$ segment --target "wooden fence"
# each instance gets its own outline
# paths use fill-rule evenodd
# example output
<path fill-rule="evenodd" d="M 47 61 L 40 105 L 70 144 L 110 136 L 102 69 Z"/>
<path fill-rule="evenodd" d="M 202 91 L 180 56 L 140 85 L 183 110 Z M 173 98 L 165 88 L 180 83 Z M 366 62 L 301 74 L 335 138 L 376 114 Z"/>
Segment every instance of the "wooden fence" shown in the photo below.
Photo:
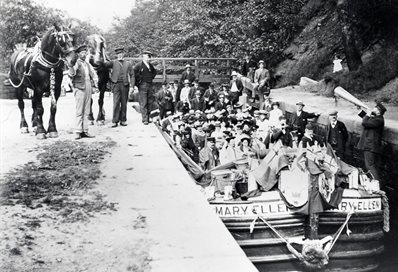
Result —
<path fill-rule="evenodd" d="M 233 58 L 152 58 L 151 62 L 157 70 L 158 74 L 155 78 L 154 82 L 158 82 L 180 80 L 182 72 L 184 71 L 187 64 L 191 65 L 191 69 L 200 83 L 207 83 L 216 82 L 220 83 L 225 82 L 229 82 L 231 73 L 234 67 L 238 65 L 237 59 Z M 126 58 L 133 62 L 133 66 L 143 59 L 143 58 Z"/>

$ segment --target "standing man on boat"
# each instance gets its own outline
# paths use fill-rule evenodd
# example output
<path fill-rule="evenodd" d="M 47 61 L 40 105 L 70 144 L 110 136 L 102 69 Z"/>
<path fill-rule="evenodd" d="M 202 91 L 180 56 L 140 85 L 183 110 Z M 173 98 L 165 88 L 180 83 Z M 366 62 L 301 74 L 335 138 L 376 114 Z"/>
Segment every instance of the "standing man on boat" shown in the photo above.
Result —
<path fill-rule="evenodd" d="M 362 119 L 363 131 L 357 147 L 358 149 L 363 150 L 365 166 L 367 170 L 371 172 L 375 180 L 380 180 L 380 177 L 378 169 L 380 159 L 378 158 L 382 151 L 382 139 L 384 127 L 384 118 L 383 116 L 387 109 L 380 103 L 376 103 L 375 109 L 370 110 L 366 113 L 362 110 L 359 115 Z"/>
<path fill-rule="evenodd" d="M 213 137 L 208 137 L 207 140 L 206 147 L 202 148 L 199 154 L 199 158 L 201 167 L 205 170 L 209 170 L 215 167 L 219 164 L 219 155 L 218 151 L 215 147 L 215 143 L 216 139 Z"/>
<path fill-rule="evenodd" d="M 145 125 L 149 125 L 149 116 L 151 111 L 154 107 L 155 98 L 155 94 L 153 86 L 153 80 L 157 74 L 156 70 L 150 62 L 152 54 L 150 51 L 143 51 L 142 56 L 143 59 L 141 63 L 137 64 L 134 68 L 135 79 L 135 83 L 139 90 L 140 109 L 142 116 L 142 121 Z"/>
<path fill-rule="evenodd" d="M 135 79 L 133 67 L 129 61 L 124 59 L 124 48 L 118 48 L 114 50 L 117 55 L 117 59 L 105 63 L 105 67 L 113 69 L 110 76 L 112 87 L 111 87 L 113 95 L 113 110 L 112 127 L 117 127 L 119 122 L 121 126 L 127 126 L 127 105 L 130 83 L 133 87 L 135 84 Z"/>
<path fill-rule="evenodd" d="M 332 110 L 329 114 L 329 124 L 327 125 L 325 139 L 326 143 L 329 143 L 340 159 L 344 161 L 345 147 L 345 145 L 348 139 L 348 133 L 346 127 L 344 123 L 338 120 L 337 116 L 338 112 L 336 110 Z"/>
<path fill-rule="evenodd" d="M 92 66 L 86 61 L 87 53 L 87 45 L 80 45 L 76 50 L 77 55 L 78 54 L 79 58 L 74 66 L 69 67 L 68 75 L 72 78 L 72 82 L 74 94 L 76 105 L 76 134 L 75 139 L 77 140 L 83 138 L 91 138 L 96 137 L 88 133 L 89 122 L 88 117 L 90 112 L 90 108 L 92 96 L 92 81 L 94 89 L 98 89 L 98 78 L 97 74 Z"/>
<path fill-rule="evenodd" d="M 292 113 L 290 123 L 292 130 L 297 132 L 298 138 L 299 142 L 300 141 L 304 134 L 306 125 L 308 124 L 308 119 L 314 118 L 319 116 L 321 114 L 317 113 L 310 113 L 303 110 L 303 109 L 305 105 L 302 101 L 300 101 L 296 103 L 297 109 L 295 113 Z"/>

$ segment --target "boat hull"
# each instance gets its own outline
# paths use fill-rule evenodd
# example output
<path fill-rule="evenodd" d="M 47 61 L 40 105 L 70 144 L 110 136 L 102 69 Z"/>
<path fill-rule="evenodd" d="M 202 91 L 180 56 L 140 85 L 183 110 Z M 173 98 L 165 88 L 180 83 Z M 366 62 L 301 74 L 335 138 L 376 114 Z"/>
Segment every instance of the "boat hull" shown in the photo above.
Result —
<path fill-rule="evenodd" d="M 351 232 L 350 236 L 346 235 L 346 228 L 339 238 L 329 254 L 329 262 L 323 271 L 373 271 L 377 270 L 378 264 L 378 256 L 384 251 L 383 238 L 383 214 L 382 209 L 368 212 L 354 213 L 348 222 L 348 227 Z M 257 220 L 254 226 L 254 230 L 250 234 L 250 225 L 257 216 L 237 216 L 235 217 L 221 217 L 222 221 L 248 257 L 260 271 L 307 271 L 300 263 L 296 257 L 290 252 L 283 241 L 268 227 L 262 221 Z M 303 239 L 305 234 L 306 224 L 306 216 L 292 213 L 264 216 L 265 220 L 270 224 L 287 240 L 298 239 Z M 320 239 L 329 235 L 332 237 L 344 222 L 347 216 L 346 212 L 338 211 L 319 213 L 319 224 L 318 233 Z M 294 248 L 301 253 L 301 245 L 293 244 Z M 218 205 L 213 203 L 213 208 Z"/>

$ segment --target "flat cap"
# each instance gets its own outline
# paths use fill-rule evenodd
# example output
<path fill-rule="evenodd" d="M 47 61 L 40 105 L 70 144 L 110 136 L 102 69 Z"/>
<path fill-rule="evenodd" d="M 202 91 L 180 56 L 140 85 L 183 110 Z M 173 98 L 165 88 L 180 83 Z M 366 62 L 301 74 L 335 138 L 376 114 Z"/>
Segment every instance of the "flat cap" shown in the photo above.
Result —
<path fill-rule="evenodd" d="M 82 51 L 87 51 L 87 45 L 85 44 L 78 46 L 76 50 L 76 53 L 80 53 Z"/>
<path fill-rule="evenodd" d="M 381 112 L 381 114 L 384 114 L 387 110 L 383 104 L 380 103 L 382 102 L 378 102 L 377 101 L 376 106 Z"/>
<path fill-rule="evenodd" d="M 152 56 L 152 52 L 148 51 L 149 50 L 145 50 L 141 53 L 144 54 Z"/>
<path fill-rule="evenodd" d="M 305 104 L 301 101 L 300 101 L 296 103 L 296 105 L 300 105 L 305 106 Z"/>
<path fill-rule="evenodd" d="M 124 52 L 124 48 L 122 47 L 117 48 L 115 49 L 115 53 L 118 53 L 116 54 Z"/>
<path fill-rule="evenodd" d="M 337 110 L 332 110 L 329 112 L 329 116 L 337 116 L 338 112 Z"/>

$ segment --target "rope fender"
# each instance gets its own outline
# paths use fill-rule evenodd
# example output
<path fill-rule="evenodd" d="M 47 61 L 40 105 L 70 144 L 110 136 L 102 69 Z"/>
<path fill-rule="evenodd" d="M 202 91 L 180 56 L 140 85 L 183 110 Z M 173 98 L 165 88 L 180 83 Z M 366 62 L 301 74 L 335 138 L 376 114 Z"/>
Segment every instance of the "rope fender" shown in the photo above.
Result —
<path fill-rule="evenodd" d="M 347 226 L 347 235 L 349 235 L 351 231 L 348 228 L 348 222 L 354 212 L 350 211 L 347 215 L 345 222 L 342 224 L 333 237 L 327 236 L 320 240 L 313 240 L 307 239 L 303 241 L 291 241 L 294 243 L 302 244 L 302 253 L 298 252 L 287 239 L 282 236 L 274 227 L 261 216 L 259 215 L 251 222 L 250 227 L 250 234 L 254 231 L 256 221 L 260 220 L 272 230 L 286 245 L 288 249 L 307 269 L 315 271 L 324 268 L 329 262 L 329 254 L 335 243 L 340 236 L 344 228 Z M 258 213 L 253 209 L 254 214 Z M 323 245 L 326 243 L 325 248 Z"/>

